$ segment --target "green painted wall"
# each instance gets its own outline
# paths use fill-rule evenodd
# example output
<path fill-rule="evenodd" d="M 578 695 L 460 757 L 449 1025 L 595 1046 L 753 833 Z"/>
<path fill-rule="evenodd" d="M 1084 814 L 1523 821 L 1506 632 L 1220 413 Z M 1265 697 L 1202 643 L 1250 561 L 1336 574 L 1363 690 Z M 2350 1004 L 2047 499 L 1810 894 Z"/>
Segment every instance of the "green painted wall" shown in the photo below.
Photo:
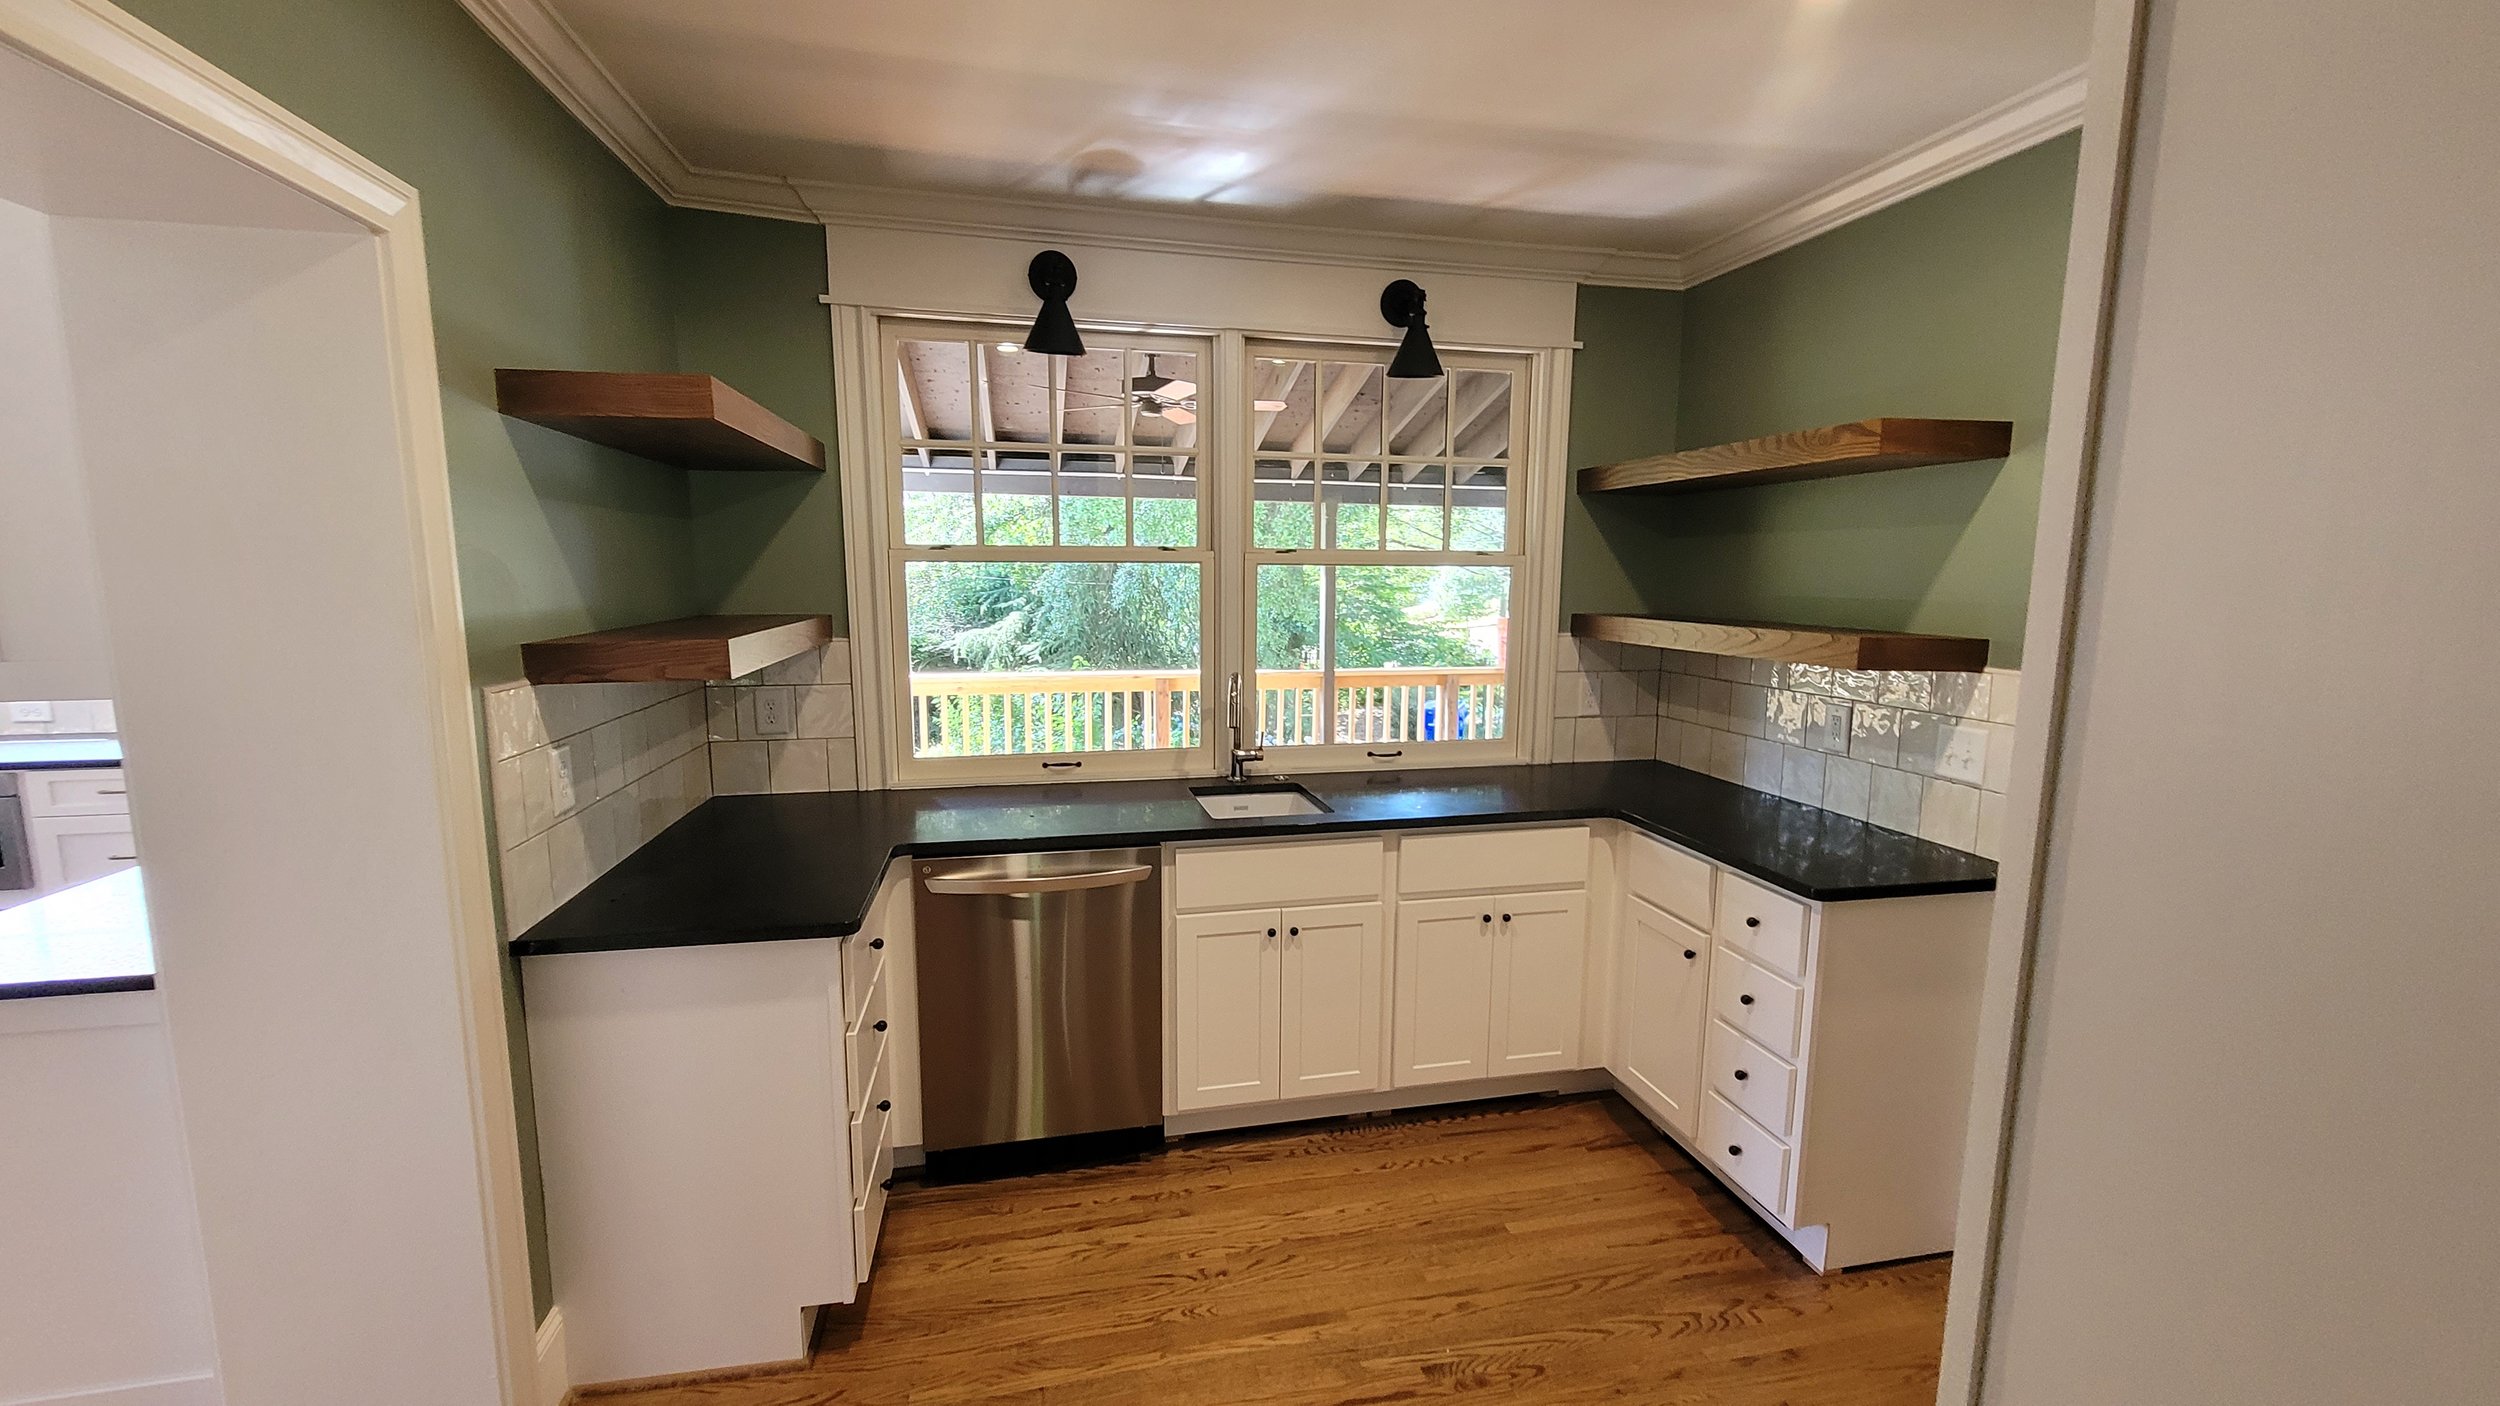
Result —
<path fill-rule="evenodd" d="M 1658 500 L 1648 505 L 1664 537 L 1639 574 L 1641 591 L 1655 610 L 1984 636 L 1994 641 L 1993 663 L 2019 666 L 2078 144 L 2068 135 L 1690 290 L 1682 304 L 1678 447 L 1691 447 L 1882 414 L 2012 419 L 2015 450 L 2006 460 Z"/>
<path fill-rule="evenodd" d="M 420 193 L 443 393 L 464 611 L 475 679 L 482 684 L 518 677 L 517 644 L 530 638 L 691 612 L 700 604 L 686 475 L 499 416 L 493 408 L 492 368 L 505 365 L 647 370 L 674 362 L 672 319 L 666 299 L 667 209 L 450 0 L 126 0 L 128 10 L 414 186 Z"/>
<path fill-rule="evenodd" d="M 831 314 L 821 301 L 827 285 L 825 239 L 820 226 L 676 209 L 669 214 L 670 286 L 680 368 L 715 374 L 832 446 L 835 430 Z M 837 475 L 715 473 L 693 476 L 692 501 L 698 591 L 708 608 L 731 612 L 829 612 L 837 634 L 847 633 L 840 489 Z"/>
<path fill-rule="evenodd" d="M 1573 469 L 1661 452 L 1676 443 L 1685 293 L 1664 290 L 1583 286 L 1577 294 L 1575 330 L 1580 346 L 1574 357 L 1567 460 Z M 1653 504 L 1603 496 L 1587 497 L 1568 492 L 1563 525 L 1560 599 L 1563 619 L 1575 611 L 1634 612 L 1644 610 L 1645 584 L 1666 541 L 1665 523 Z"/>

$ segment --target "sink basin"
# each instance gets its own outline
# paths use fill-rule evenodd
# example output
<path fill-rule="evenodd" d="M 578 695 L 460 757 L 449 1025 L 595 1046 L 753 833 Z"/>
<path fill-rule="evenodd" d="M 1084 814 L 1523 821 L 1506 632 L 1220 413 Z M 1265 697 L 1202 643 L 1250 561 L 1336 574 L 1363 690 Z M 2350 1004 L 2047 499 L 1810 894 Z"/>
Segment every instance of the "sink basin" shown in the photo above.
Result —
<path fill-rule="evenodd" d="M 1223 785 L 1191 788 L 1191 793 L 1209 817 L 1215 819 L 1260 818 L 1323 814 L 1330 809 L 1299 786 L 1288 783 L 1243 786 Z"/>

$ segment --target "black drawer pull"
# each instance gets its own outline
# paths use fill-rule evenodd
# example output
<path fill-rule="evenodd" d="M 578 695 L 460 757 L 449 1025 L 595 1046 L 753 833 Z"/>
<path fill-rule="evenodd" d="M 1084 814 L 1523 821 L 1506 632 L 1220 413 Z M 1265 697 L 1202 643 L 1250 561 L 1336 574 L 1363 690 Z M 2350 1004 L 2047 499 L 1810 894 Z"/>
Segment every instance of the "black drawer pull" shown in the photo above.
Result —
<path fill-rule="evenodd" d="M 882 1112 L 890 1112 L 892 1105 L 890 1100 L 881 1100 L 877 1106 L 877 1111 Z"/>
<path fill-rule="evenodd" d="M 1739 997 L 1741 1005 L 1749 1006 L 1755 1003 L 1755 998 L 1749 994 L 1744 994 Z"/>
<path fill-rule="evenodd" d="M 1740 1145 L 1730 1145 L 1727 1150 L 1731 1156 L 1741 1156 L 1743 1151 Z"/>
<path fill-rule="evenodd" d="M 1513 922 L 1512 915 L 1507 912 L 1502 915 L 1502 921 L 1506 924 Z"/>
<path fill-rule="evenodd" d="M 872 1029 L 877 1032 L 882 1033 L 888 1029 L 888 1020 L 881 1019 L 873 1023 Z"/>
<path fill-rule="evenodd" d="M 1293 926 L 1288 928 L 1287 935 L 1291 937 L 1298 937 L 1300 930 L 1298 926 Z"/>
<path fill-rule="evenodd" d="M 1744 1081 L 1748 1079 L 1749 1075 L 1748 1071 L 1741 1069 L 1734 1070 L 1734 1078 L 1739 1081 Z"/>
<path fill-rule="evenodd" d="M 1270 927 L 1265 930 L 1265 936 L 1272 939 L 1278 935 L 1277 928 Z"/>
<path fill-rule="evenodd" d="M 1697 958 L 1697 952 L 1693 949 L 1684 949 L 1683 955 L 1686 960 L 1693 960 Z"/>
<path fill-rule="evenodd" d="M 881 937 L 871 939 L 869 945 L 872 950 L 881 950 L 885 945 L 885 940 Z"/>
<path fill-rule="evenodd" d="M 1761 920 L 1757 917 L 1747 917 L 1745 920 L 1745 925 L 1750 928 L 1758 928 Z"/>

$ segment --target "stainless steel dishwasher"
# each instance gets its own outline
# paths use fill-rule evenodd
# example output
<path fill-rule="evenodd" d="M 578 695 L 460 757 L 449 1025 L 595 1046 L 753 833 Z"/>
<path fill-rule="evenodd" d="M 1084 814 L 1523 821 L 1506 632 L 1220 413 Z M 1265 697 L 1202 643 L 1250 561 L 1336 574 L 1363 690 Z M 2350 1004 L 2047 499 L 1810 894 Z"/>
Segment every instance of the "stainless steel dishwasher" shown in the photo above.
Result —
<path fill-rule="evenodd" d="M 917 862 L 915 893 L 924 1145 L 936 1167 L 947 1152 L 1140 1128 L 1160 1133 L 1162 1050 L 1161 899 L 1156 850 L 1131 849 Z"/>

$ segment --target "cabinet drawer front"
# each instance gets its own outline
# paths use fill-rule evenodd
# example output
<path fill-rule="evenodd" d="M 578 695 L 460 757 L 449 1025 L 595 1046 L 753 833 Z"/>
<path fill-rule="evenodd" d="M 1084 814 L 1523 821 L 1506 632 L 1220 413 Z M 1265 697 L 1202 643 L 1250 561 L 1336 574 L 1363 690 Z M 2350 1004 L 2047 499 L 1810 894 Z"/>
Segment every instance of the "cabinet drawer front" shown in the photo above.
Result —
<path fill-rule="evenodd" d="M 1787 1146 L 1715 1093 L 1704 1095 L 1702 1114 L 1702 1151 L 1725 1176 L 1783 1223 L 1787 1223 L 1786 1195 L 1790 1157 Z"/>
<path fill-rule="evenodd" d="M 1720 1022 L 1713 1021 L 1708 1035 L 1706 1061 L 1709 1088 L 1773 1133 L 1784 1138 L 1793 1137 L 1796 1124 L 1796 1072 L 1790 1064 Z"/>
<path fill-rule="evenodd" d="M 886 1033 L 880 1027 L 888 1023 L 888 1002 L 886 968 L 881 962 L 871 970 L 865 994 L 846 991 L 846 1004 L 852 1007 L 847 1017 L 846 1033 L 856 1044 L 863 1040 L 872 1042 Z"/>
<path fill-rule="evenodd" d="M 880 980 L 886 940 L 872 930 L 864 931 L 842 940 L 842 957 L 845 1005 L 844 1022 L 846 1029 L 857 1023 L 869 996 Z"/>
<path fill-rule="evenodd" d="M 1791 977 L 1802 977 L 1805 968 L 1806 906 L 1728 872 L 1720 879 L 1715 932 L 1724 943 L 1738 948 L 1762 964 Z"/>
<path fill-rule="evenodd" d="M 128 811 L 125 775 L 117 768 L 86 771 L 29 772 L 20 774 L 20 797 L 28 819 L 66 816 L 126 815 Z"/>
<path fill-rule="evenodd" d="M 1383 895 L 1385 841 L 1375 836 L 1342 840 L 1181 849 L 1175 852 L 1172 875 L 1176 906 L 1182 911 L 1271 908 L 1285 904 L 1376 901 Z"/>
<path fill-rule="evenodd" d="M 1407 836 L 1401 843 L 1398 886 L 1401 893 L 1413 895 L 1565 887 L 1585 884 L 1590 861 L 1588 829 L 1583 825 L 1526 829 L 1466 830 Z"/>
<path fill-rule="evenodd" d="M 852 1210 L 855 1276 L 861 1283 L 867 1280 L 881 1226 L 893 1170 L 893 1148 L 890 1139 L 880 1142 L 875 1159 L 862 1179 Z"/>
<path fill-rule="evenodd" d="M 1630 893 L 1706 932 L 1712 925 L 1714 867 L 1707 862 L 1637 832 L 1629 837 L 1626 856 L 1626 887 Z"/>
<path fill-rule="evenodd" d="M 855 1110 L 876 1099 L 870 1096 L 870 1080 L 885 1076 L 885 1052 L 889 1046 L 884 1033 L 875 1030 L 873 1024 L 864 1024 L 855 1036 L 847 1036 L 846 1064 L 848 1106 Z"/>
<path fill-rule="evenodd" d="M 1768 971 L 1724 946 L 1712 964 L 1710 1009 L 1713 1016 L 1779 1056 L 1793 1060 L 1799 1056 L 1803 995 L 1801 987 Z"/>
<path fill-rule="evenodd" d="M 849 1125 L 853 1166 L 857 1175 L 865 1176 L 882 1143 L 890 1143 L 892 1072 L 890 1063 L 881 1057 L 884 1052 L 881 1046 L 866 1051 L 869 1058 L 876 1060 L 873 1070 L 863 1077 L 867 1085 L 855 1099 Z"/>

